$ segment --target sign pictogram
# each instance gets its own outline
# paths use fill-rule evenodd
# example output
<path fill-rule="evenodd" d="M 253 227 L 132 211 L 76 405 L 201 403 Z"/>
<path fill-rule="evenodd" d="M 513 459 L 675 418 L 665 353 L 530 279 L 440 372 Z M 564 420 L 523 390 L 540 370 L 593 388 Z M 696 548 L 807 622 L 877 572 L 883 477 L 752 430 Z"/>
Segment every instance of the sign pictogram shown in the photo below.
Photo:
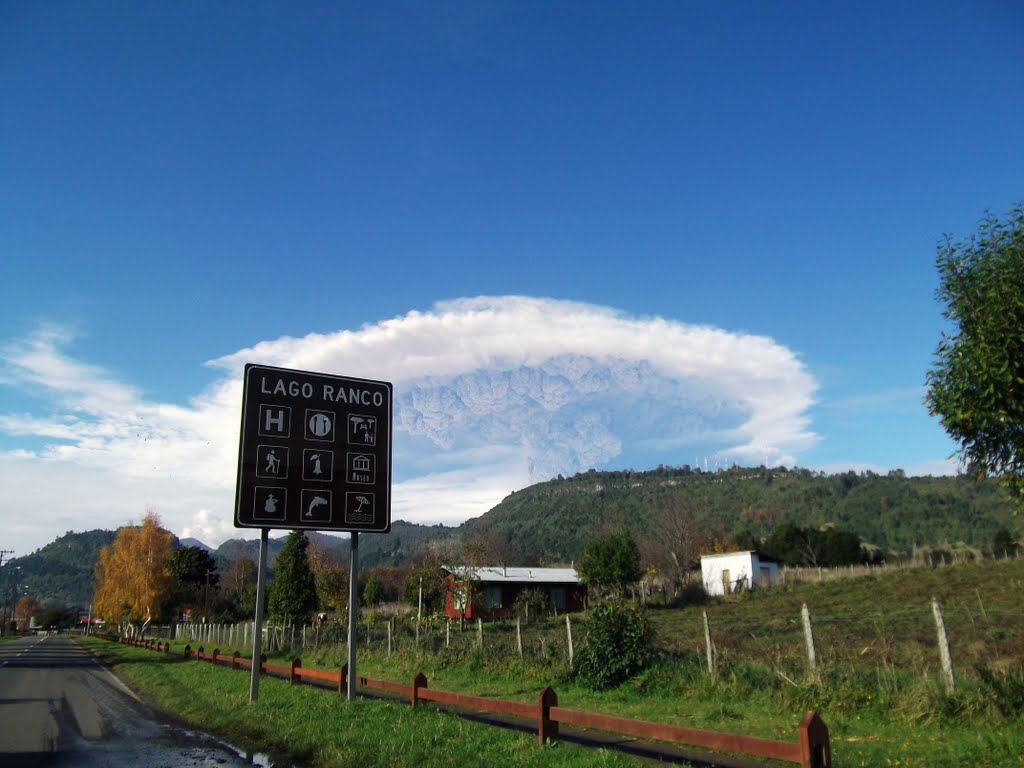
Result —
<path fill-rule="evenodd" d="M 385 382 L 247 364 L 244 374 L 235 520 L 235 527 L 387 532 L 390 528 L 392 384 Z"/>

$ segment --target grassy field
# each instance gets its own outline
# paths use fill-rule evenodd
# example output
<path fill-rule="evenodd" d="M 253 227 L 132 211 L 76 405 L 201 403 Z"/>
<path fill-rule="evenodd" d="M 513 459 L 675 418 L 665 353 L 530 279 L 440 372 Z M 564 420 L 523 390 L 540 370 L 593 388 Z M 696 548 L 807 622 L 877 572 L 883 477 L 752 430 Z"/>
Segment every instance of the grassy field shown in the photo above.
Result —
<path fill-rule="evenodd" d="M 615 689 L 598 693 L 574 685 L 568 663 L 568 639 L 564 617 L 520 625 L 521 657 L 514 622 L 473 625 L 462 633 L 434 620 L 423 627 L 418 646 L 409 630 L 393 624 L 388 655 L 386 623 L 371 621 L 361 628 L 358 674 L 404 682 L 422 670 L 435 688 L 534 702 L 544 684 L 554 686 L 562 706 L 688 726 L 795 741 L 797 723 L 807 709 L 818 710 L 830 729 L 835 766 L 891 766 L 1024 766 L 1024 561 L 991 562 L 885 572 L 856 578 L 773 588 L 683 608 L 650 608 L 661 658 L 654 667 Z M 125 673 L 167 707 L 230 738 L 301 758 L 312 765 L 419 765 L 424 744 L 447 765 L 460 761 L 557 765 L 564 760 L 580 765 L 632 764 L 620 755 L 581 751 L 566 744 L 541 749 L 528 737 L 483 727 L 424 710 L 366 701 L 339 704 L 337 696 L 268 681 L 254 718 L 247 700 L 248 675 L 170 659 L 123 666 Z M 941 673 L 931 599 L 941 604 L 956 672 L 957 692 L 947 694 Z M 335 669 L 346 661 L 346 646 L 326 642 L 281 656 L 302 655 L 304 665 Z M 801 610 L 809 607 L 818 668 L 809 669 Z M 704 634 L 705 611 L 715 650 L 713 675 L 708 671 Z M 585 633 L 584 616 L 570 617 L 577 646 Z M 270 728 L 275 718 L 294 710 L 298 721 Z M 325 717 L 330 710 L 330 730 L 302 725 Z M 450 738 L 453 733 L 472 734 L 459 746 Z"/>

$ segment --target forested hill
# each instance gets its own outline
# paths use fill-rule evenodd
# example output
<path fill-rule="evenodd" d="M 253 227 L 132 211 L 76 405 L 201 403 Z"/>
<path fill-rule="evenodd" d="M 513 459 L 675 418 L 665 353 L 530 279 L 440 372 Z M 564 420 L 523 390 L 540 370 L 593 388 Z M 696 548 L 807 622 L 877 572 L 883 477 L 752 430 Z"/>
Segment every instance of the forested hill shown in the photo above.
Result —
<path fill-rule="evenodd" d="M 1020 525 L 1014 502 L 995 480 L 978 481 L 964 477 L 907 477 L 898 470 L 882 476 L 871 472 L 828 475 L 804 469 L 767 468 L 738 468 L 710 473 L 681 468 L 662 467 L 649 471 L 588 472 L 544 482 L 509 495 L 495 509 L 462 525 L 463 536 L 511 542 L 522 556 L 548 563 L 578 560 L 589 537 L 625 526 L 641 544 L 654 542 L 672 521 L 697 524 L 706 540 L 728 546 L 736 540 L 761 539 L 780 523 L 818 528 L 829 525 L 854 533 L 886 554 L 910 554 L 915 547 L 962 543 L 988 551 L 998 529 L 1005 527 L 1019 537 Z"/>
<path fill-rule="evenodd" d="M 407 565 L 428 547 L 459 558 L 459 541 L 484 543 L 483 558 L 522 565 L 558 564 L 578 560 L 591 537 L 626 527 L 650 558 L 657 558 L 659 546 L 687 529 L 698 552 L 763 538 L 781 523 L 818 528 L 832 524 L 879 548 L 886 557 L 911 554 L 915 547 L 934 547 L 961 542 L 987 552 L 1000 527 L 1021 538 L 1021 520 L 1014 503 L 996 482 L 954 477 L 906 477 L 900 472 L 826 475 L 803 469 L 734 469 L 711 473 L 663 467 L 649 471 L 594 471 L 540 483 L 509 495 L 491 511 L 456 528 L 395 522 L 389 535 L 369 534 L 360 538 L 360 568 Z M 95 564 L 102 546 L 112 544 L 117 532 L 97 530 L 66 534 L 31 555 L 12 559 L 9 566 L 19 568 L 18 585 L 46 603 L 87 606 L 91 598 Z M 222 572 L 239 556 L 257 560 L 259 540 L 229 540 L 213 553 Z M 348 540 L 309 532 L 310 541 L 343 562 L 347 560 Z M 270 539 L 270 568 L 283 542 L 283 531 L 280 537 Z"/>
<path fill-rule="evenodd" d="M 112 544 L 116 537 L 116 532 L 98 529 L 81 533 L 69 532 L 32 554 L 12 559 L 6 568 L 17 568 L 17 585 L 13 585 L 17 595 L 30 594 L 43 603 L 84 607 L 88 605 L 91 599 L 95 567 L 101 548 Z M 10 590 L 12 585 L 6 582 L 5 587 Z"/>

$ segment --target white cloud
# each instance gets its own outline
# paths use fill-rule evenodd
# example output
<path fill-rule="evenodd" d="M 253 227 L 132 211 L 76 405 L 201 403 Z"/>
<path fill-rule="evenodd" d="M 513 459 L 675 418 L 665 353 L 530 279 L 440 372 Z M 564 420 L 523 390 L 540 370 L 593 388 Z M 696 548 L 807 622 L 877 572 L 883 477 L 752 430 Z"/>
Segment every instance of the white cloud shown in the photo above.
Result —
<path fill-rule="evenodd" d="M 104 521 L 80 527 L 112 527 L 143 513 L 142 499 L 154 506 L 171 529 L 215 544 L 234 533 L 231 526 L 243 365 L 247 362 L 392 381 L 395 385 L 395 456 L 394 519 L 454 523 L 485 512 L 511 491 L 536 480 L 602 466 L 647 466 L 688 463 L 696 456 L 727 456 L 736 463 L 795 463 L 795 457 L 818 442 L 807 417 L 818 385 L 794 352 L 768 338 L 656 318 L 637 318 L 612 309 L 573 302 L 513 296 L 460 299 L 354 330 L 265 341 L 209 362 L 220 378 L 182 406 L 149 401 L 134 386 L 64 354 L 71 338 L 51 327 L 2 351 L 7 368 L 4 384 L 46 390 L 46 404 L 38 413 L 0 414 L 0 432 L 46 446 L 7 455 L 0 469 L 13 473 L 25 471 L 62 489 L 59 509 L 45 499 L 18 497 L 19 505 L 0 512 L 6 520 L 35 506 L 54 519 L 44 543 L 61 533 L 60 514 Z"/>

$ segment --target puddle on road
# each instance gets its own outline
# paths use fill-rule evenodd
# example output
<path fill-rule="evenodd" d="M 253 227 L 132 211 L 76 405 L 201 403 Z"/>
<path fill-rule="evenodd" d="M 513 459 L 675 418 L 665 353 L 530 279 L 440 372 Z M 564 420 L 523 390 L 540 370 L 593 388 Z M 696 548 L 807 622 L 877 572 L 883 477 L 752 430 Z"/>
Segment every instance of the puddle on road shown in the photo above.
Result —
<path fill-rule="evenodd" d="M 248 752 L 232 747 L 246 762 L 262 768 L 273 768 L 273 762 L 268 754 L 256 752 Z"/>

